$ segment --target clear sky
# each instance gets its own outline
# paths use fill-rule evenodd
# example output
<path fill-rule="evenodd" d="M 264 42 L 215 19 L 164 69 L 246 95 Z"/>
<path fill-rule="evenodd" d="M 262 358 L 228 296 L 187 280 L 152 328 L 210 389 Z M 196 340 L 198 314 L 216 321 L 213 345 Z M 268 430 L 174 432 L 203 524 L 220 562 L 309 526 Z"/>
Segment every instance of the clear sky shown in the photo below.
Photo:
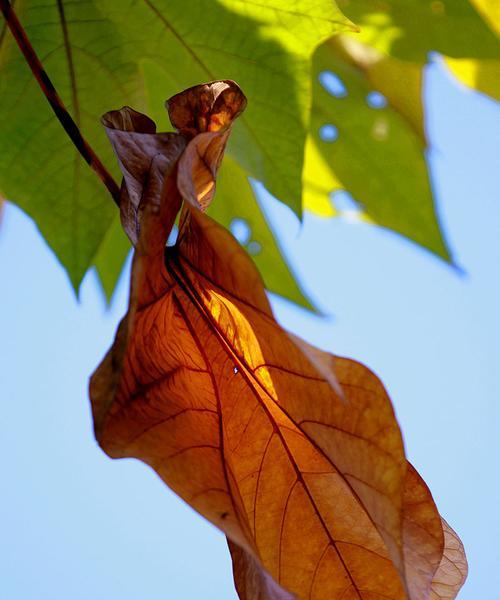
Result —
<path fill-rule="evenodd" d="M 405 438 L 408 455 L 429 484 L 443 515 L 463 538 L 470 564 L 469 580 L 459 596 L 460 600 L 499 600 L 500 466 L 500 110 L 492 101 L 459 87 L 437 63 L 428 70 L 426 93 L 431 150 L 429 156 L 442 222 L 458 264 L 467 272 L 464 277 L 410 243 L 383 229 L 338 220 L 326 221 L 307 215 L 301 229 L 288 210 L 263 194 L 262 201 L 306 290 L 330 317 L 316 317 L 275 298 L 276 314 L 285 326 L 325 349 L 360 359 L 377 372 L 389 389 Z M 110 310 L 106 309 L 92 273 L 86 278 L 77 303 L 64 273 L 30 220 L 9 204 L 0 229 L 0 398 L 2 409 L 0 421 L 0 599 L 11 600 L 235 600 L 230 563 L 223 536 L 175 497 L 148 468 L 135 460 L 111 461 L 99 450 L 93 438 L 86 381 L 113 339 L 115 327 L 126 308 L 127 282 L 124 276 Z"/>

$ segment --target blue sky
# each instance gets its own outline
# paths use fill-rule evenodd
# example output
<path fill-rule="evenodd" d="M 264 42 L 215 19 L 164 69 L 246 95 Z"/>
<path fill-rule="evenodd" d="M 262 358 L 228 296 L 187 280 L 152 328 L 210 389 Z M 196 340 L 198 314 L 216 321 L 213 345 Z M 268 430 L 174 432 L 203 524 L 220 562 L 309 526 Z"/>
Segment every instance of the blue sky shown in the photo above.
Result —
<path fill-rule="evenodd" d="M 497 600 L 498 540 L 500 533 L 500 433 L 500 195 L 500 111 L 495 103 L 456 84 L 438 63 L 428 70 L 426 89 L 431 168 L 442 222 L 457 262 L 466 273 L 461 275 L 416 246 L 383 229 L 338 220 L 326 221 L 307 215 L 301 228 L 287 209 L 263 193 L 262 202 L 306 290 L 330 317 L 316 317 L 275 298 L 276 315 L 285 326 L 325 349 L 362 360 L 378 373 L 390 391 L 405 438 L 408 455 L 429 484 L 442 513 L 463 538 L 470 562 L 470 577 L 459 600 Z M 111 342 L 127 300 L 127 281 L 122 281 L 111 308 L 107 311 L 92 274 L 87 276 L 77 303 L 65 275 L 30 220 L 9 204 L 0 230 L 0 332 L 0 366 L 2 491 L 0 497 L 0 595 L 3 600 L 75 600 L 235 600 L 229 560 L 223 536 L 175 497 L 148 468 L 133 460 L 111 461 L 99 450 L 93 438 L 86 381 Z"/>

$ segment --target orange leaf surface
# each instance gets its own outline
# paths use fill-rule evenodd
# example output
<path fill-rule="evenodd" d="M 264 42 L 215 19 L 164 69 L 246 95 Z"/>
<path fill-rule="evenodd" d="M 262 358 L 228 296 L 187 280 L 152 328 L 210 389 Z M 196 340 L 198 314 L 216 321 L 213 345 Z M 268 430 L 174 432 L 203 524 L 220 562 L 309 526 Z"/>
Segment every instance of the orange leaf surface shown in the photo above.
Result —
<path fill-rule="evenodd" d="M 150 465 L 175 492 L 228 535 L 237 588 L 241 600 L 288 600 L 293 598 L 321 600 L 430 599 L 432 580 L 443 558 L 443 528 L 428 488 L 405 458 L 401 435 L 390 401 L 380 381 L 364 365 L 324 353 L 283 330 L 274 319 L 258 271 L 234 237 L 202 212 L 214 195 L 217 170 L 235 117 L 245 108 L 245 98 L 234 82 L 225 81 L 197 86 L 174 97 L 167 104 L 176 133 L 155 133 L 155 123 L 129 108 L 107 114 L 103 119 L 124 175 L 121 206 L 122 224 L 135 246 L 129 309 L 119 328 L 114 345 L 91 379 L 90 391 L 97 440 L 110 457 L 136 457 Z M 164 247 L 180 209 L 179 235 L 174 247 Z"/>

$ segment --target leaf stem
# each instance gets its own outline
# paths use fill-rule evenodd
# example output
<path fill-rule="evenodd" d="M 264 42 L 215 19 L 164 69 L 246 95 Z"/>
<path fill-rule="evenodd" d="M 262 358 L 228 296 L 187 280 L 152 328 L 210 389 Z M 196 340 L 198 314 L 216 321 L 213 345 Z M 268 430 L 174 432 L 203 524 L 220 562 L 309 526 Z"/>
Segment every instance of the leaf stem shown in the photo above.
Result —
<path fill-rule="evenodd" d="M 40 87 L 53 111 L 80 154 L 102 181 L 110 193 L 115 203 L 119 206 L 120 188 L 92 148 L 82 135 L 77 125 L 69 113 L 51 81 L 44 69 L 42 64 L 38 57 L 9 0 L 0 0 L 0 9 L 4 16 L 7 24 Z"/>

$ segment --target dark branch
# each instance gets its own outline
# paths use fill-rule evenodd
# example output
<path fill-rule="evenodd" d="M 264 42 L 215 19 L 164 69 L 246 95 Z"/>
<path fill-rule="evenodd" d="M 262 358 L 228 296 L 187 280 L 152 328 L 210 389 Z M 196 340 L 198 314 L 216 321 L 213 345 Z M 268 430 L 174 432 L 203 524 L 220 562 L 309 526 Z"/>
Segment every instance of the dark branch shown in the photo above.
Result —
<path fill-rule="evenodd" d="M 28 38 L 14 11 L 9 0 L 0 0 L 0 9 L 4 16 L 7 24 L 27 62 L 40 87 L 56 116 L 81 155 L 103 182 L 117 205 L 119 205 L 120 190 L 118 185 L 81 133 L 77 125 L 67 110 L 62 100 L 53 85 Z"/>

